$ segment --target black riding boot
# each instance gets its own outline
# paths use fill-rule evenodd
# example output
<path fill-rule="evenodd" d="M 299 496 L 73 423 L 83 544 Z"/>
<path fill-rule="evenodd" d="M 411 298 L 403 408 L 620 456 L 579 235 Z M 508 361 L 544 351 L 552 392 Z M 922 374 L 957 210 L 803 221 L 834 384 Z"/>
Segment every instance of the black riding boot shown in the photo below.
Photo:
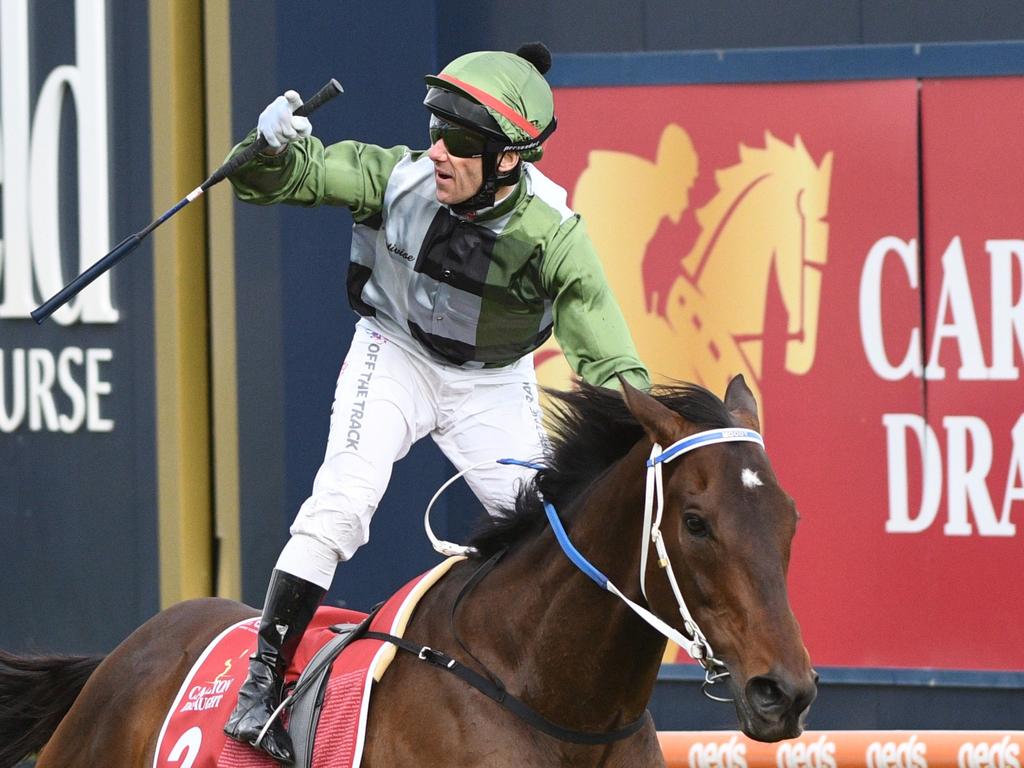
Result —
<path fill-rule="evenodd" d="M 238 702 L 223 730 L 231 738 L 263 750 L 279 762 L 290 765 L 295 761 L 291 739 L 278 716 L 259 743 L 254 743 L 273 712 L 281 702 L 284 673 L 304 632 L 326 592 L 322 587 L 275 568 L 270 582 L 259 629 L 256 652 L 250 659 L 248 676 L 239 691 Z"/>

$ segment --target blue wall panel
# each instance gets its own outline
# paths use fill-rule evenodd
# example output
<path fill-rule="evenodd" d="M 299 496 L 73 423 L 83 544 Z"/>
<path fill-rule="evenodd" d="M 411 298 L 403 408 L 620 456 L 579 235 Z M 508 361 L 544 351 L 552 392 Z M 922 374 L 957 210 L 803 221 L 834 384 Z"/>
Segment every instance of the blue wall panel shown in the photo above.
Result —
<path fill-rule="evenodd" d="M 918 42 L 1018 40 L 1024 39 L 1024 11 L 1017 0 L 976 0 L 970 3 L 958 0 L 862 0 L 862 43 L 895 43 Z"/>
<path fill-rule="evenodd" d="M 513 5 L 475 0 L 437 0 L 438 14 L 437 34 L 439 57 L 444 61 L 468 50 L 487 49 L 513 50 L 524 41 L 542 39 L 557 53 L 593 53 L 715 50 L 898 43 L 1024 40 L 1024 13 L 1016 0 L 981 0 L 967 3 L 960 0 L 835 0 L 825 3 L 807 0 L 767 3 L 760 0 L 642 0 L 627 4 L 604 0 L 569 0 L 555 4 L 541 0 L 524 0 Z"/>
<path fill-rule="evenodd" d="M 984 673 L 913 670 L 856 669 L 836 667 L 820 669 L 819 692 L 804 726 L 813 730 L 1020 730 L 1020 693 L 1024 688 L 1024 673 Z M 710 700 L 702 694 L 703 669 L 694 664 L 663 667 L 649 708 L 659 730 L 731 730 L 737 728 L 733 705 Z"/>
<path fill-rule="evenodd" d="M 442 64 L 470 50 L 514 50 L 524 42 L 542 40 L 555 52 L 633 51 L 646 49 L 645 23 L 647 4 L 642 2 L 627 5 L 615 0 L 597 0 L 553 3 L 546 0 L 522 0 L 513 7 L 502 3 L 482 3 L 475 0 L 439 0 L 438 5 L 438 54 Z"/>
<path fill-rule="evenodd" d="M 106 358 L 96 368 L 101 381 L 110 385 L 110 394 L 98 394 L 96 416 L 114 422 L 108 431 L 92 429 L 83 421 L 69 431 L 55 430 L 46 418 L 34 429 L 27 415 L 18 426 L 0 432 L 0 561 L 3 567 L 3 587 L 0 591 L 0 649 L 82 652 L 107 651 L 159 608 L 156 499 L 151 247 L 145 243 L 111 279 L 111 303 L 120 316 L 117 322 L 61 324 L 52 319 L 40 326 L 25 316 L 0 319 L 0 405 L 9 423 L 17 409 L 14 391 L 25 391 L 32 374 L 15 375 L 14 356 L 36 354 L 55 361 L 74 348 Z M 64 282 L 79 272 L 79 180 L 77 143 L 82 120 L 99 121 L 107 132 L 110 245 L 151 220 L 150 179 L 149 51 L 147 5 L 125 0 L 105 2 L 107 114 L 86 114 L 91 104 L 75 102 L 64 85 L 59 125 L 57 189 L 34 187 L 0 160 L 0 181 L 51 219 L 43 229 L 60 231 L 59 254 Z M 73 0 L 34 0 L 28 4 L 29 71 L 23 72 L 0 52 L 10 80 L 26 77 L 29 114 L 4 114 L 0 126 L 7 151 L 28 158 L 30 147 L 16 145 L 11 132 L 18 120 L 30 125 L 31 141 L 36 143 L 47 126 L 34 123 L 42 87 L 58 66 L 80 66 L 75 44 L 76 24 Z M 32 237 L 31 251 L 15 247 L 12 232 L 23 223 L 9 210 L 0 214 L 0 279 L 11 281 L 12 266 L 46 250 L 42 240 Z M 29 400 L 40 404 L 47 398 L 32 398 L 31 391 L 48 390 L 57 413 L 74 420 L 74 396 L 87 390 L 85 366 L 73 363 L 68 369 L 76 386 L 66 387 L 57 369 L 49 387 L 29 387 Z M 98 179 L 84 179 L 86 194 L 96 194 Z M 53 193 L 57 206 L 38 205 Z M 103 256 L 102 252 L 82 254 L 91 262 Z M 33 301 L 47 299 L 35 285 Z M 9 287 L 0 280 L 0 297 Z"/>
<path fill-rule="evenodd" d="M 861 4 L 858 0 L 833 0 L 827 4 L 814 0 L 790 0 L 774 3 L 757 3 L 743 0 L 648 0 L 645 4 L 645 50 L 727 49 L 772 46 L 793 46 L 851 44 L 862 42 L 860 34 Z"/>

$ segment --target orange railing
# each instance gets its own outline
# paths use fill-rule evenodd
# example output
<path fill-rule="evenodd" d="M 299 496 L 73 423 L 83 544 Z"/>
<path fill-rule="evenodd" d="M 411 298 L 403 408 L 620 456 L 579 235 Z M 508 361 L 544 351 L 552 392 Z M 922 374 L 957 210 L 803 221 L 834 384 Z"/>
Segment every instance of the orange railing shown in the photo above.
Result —
<path fill-rule="evenodd" d="M 668 768 L 1021 768 L 1021 754 L 1024 750 L 1024 731 L 808 731 L 799 738 L 771 744 L 755 742 L 736 732 L 723 731 L 679 732 L 666 731 L 658 733 Z"/>

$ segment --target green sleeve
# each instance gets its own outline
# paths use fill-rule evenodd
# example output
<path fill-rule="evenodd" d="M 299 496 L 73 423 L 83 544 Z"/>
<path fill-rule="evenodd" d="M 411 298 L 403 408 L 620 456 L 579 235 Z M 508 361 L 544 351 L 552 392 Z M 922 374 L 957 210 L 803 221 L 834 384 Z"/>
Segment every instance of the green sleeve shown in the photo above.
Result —
<path fill-rule="evenodd" d="M 618 387 L 617 373 L 621 373 L 631 385 L 645 389 L 650 387 L 649 374 L 637 354 L 634 343 L 618 303 L 607 282 L 599 259 L 579 217 L 575 216 L 564 223 L 542 262 L 542 282 L 553 297 L 553 318 L 555 335 L 572 369 L 591 385 Z"/>
<path fill-rule="evenodd" d="M 307 206 L 326 204 L 349 207 L 358 222 L 380 211 L 388 179 L 395 166 L 409 150 L 401 146 L 387 149 L 354 141 L 344 141 L 325 147 L 317 137 L 310 137 L 289 144 L 285 151 L 277 155 L 259 154 L 229 177 L 237 198 L 243 201 L 261 205 L 280 203 Z M 251 144 L 256 138 L 255 130 L 232 150 L 229 158 Z"/>

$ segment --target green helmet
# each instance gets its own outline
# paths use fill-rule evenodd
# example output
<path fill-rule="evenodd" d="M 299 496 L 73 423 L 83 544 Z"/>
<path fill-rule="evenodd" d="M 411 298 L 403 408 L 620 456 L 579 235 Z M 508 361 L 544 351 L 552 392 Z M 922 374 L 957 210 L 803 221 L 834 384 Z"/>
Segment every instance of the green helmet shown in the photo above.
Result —
<path fill-rule="evenodd" d="M 496 151 L 517 151 L 525 161 L 536 162 L 544 154 L 541 145 L 556 128 L 552 91 L 543 74 L 551 66 L 550 52 L 541 42 L 523 45 L 516 53 L 485 51 L 469 53 L 455 59 L 438 74 L 424 77 L 429 89 L 424 104 L 433 112 L 444 118 L 476 130 L 502 144 Z"/>

